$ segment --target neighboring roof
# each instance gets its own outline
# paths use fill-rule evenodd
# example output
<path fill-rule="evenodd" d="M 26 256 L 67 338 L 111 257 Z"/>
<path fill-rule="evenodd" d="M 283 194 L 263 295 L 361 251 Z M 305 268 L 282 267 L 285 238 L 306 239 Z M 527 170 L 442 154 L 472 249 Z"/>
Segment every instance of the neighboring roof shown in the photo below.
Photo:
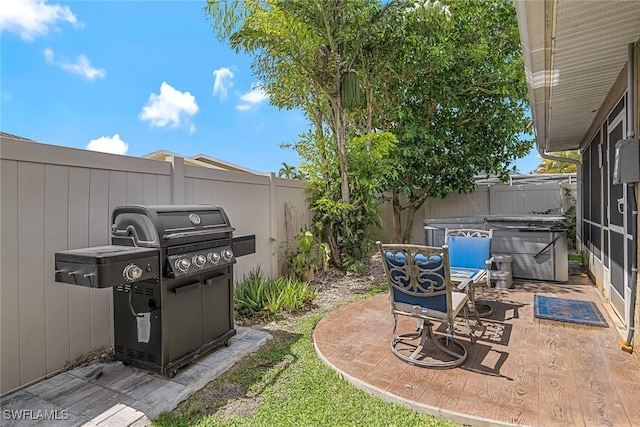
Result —
<path fill-rule="evenodd" d="M 244 172 L 256 174 L 262 174 L 262 173 L 237 165 L 230 163 L 202 154 L 196 155 L 191 157 L 191 158 L 208 164 L 228 170 L 235 171 Z"/>
<path fill-rule="evenodd" d="M 147 154 L 141 157 L 163 161 L 172 156 L 177 157 L 181 157 L 184 159 L 184 163 L 188 165 L 204 167 L 221 170 L 234 171 L 256 174 L 260 174 L 262 173 L 246 168 L 201 154 L 192 157 L 188 157 L 165 150 L 160 150 Z"/>
<path fill-rule="evenodd" d="M 10 138 L 12 139 L 25 141 L 30 142 L 36 142 L 36 141 L 23 137 L 19 136 L 4 132 L 0 132 L 0 136 L 6 138 Z"/>
<path fill-rule="evenodd" d="M 640 1 L 619 0 L 597 1 L 571 0 L 516 0 L 516 6 L 531 108 L 538 145 L 548 151 L 560 151 L 578 148 L 606 97 L 627 61 L 627 45 L 640 39 Z"/>

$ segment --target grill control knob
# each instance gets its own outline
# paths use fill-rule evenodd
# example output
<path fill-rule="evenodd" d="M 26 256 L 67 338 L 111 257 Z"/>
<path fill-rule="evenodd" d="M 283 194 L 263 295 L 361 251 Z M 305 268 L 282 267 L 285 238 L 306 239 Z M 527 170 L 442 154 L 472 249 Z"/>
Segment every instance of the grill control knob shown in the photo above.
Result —
<path fill-rule="evenodd" d="M 143 271 L 140 267 L 132 263 L 127 266 L 123 269 L 123 274 L 122 272 L 124 279 L 128 282 L 132 282 L 137 280 L 141 278 Z"/>
<path fill-rule="evenodd" d="M 219 262 L 220 258 L 220 255 L 216 252 L 209 252 L 207 256 L 209 261 L 213 264 L 215 265 Z"/>
<path fill-rule="evenodd" d="M 229 249 L 224 249 L 221 253 L 223 258 L 227 261 L 230 261 L 233 256 L 233 252 Z"/>
<path fill-rule="evenodd" d="M 202 268 L 205 264 L 206 263 L 206 259 L 205 256 L 201 255 L 195 255 L 192 259 L 193 264 L 198 268 Z"/>
<path fill-rule="evenodd" d="M 178 270 L 182 272 L 186 272 L 188 269 L 190 265 L 190 261 L 189 260 L 185 258 L 181 258 L 181 259 L 176 260 L 175 265 Z"/>

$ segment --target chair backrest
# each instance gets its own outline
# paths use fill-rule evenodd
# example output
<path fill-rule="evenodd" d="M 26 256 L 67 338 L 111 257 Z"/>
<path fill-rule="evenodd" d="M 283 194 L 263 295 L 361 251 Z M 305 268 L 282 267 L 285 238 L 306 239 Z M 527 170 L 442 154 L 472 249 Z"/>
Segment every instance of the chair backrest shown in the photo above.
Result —
<path fill-rule="evenodd" d="M 450 265 L 456 267 L 482 269 L 486 269 L 486 262 L 491 256 L 491 243 L 493 230 L 459 229 L 445 229 L 445 245 L 449 247 L 450 261 Z"/>
<path fill-rule="evenodd" d="M 383 264 L 390 289 L 391 298 L 393 303 L 398 302 L 446 313 L 452 309 L 449 259 L 448 247 L 435 247 L 418 245 L 398 244 L 382 244 L 378 242 Z"/>

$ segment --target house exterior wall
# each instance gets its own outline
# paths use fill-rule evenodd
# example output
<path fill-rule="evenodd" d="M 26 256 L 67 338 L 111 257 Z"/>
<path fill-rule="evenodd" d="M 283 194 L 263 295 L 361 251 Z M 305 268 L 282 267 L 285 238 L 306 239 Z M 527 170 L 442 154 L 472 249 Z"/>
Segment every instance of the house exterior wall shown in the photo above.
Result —
<path fill-rule="evenodd" d="M 607 226 L 610 214 L 610 180 L 606 167 L 612 167 L 613 154 L 606 152 L 608 126 L 617 114 L 612 114 L 627 91 L 627 66 L 625 65 L 604 101 L 582 142 L 581 149 L 583 156 L 583 190 L 581 197 L 584 208 L 583 215 L 582 245 L 584 257 L 588 262 L 588 271 L 605 298 L 611 302 L 611 273 L 610 245 Z M 634 105 L 633 128 L 637 138 L 640 134 L 640 43 L 636 42 L 634 49 L 635 64 L 634 77 Z M 640 226 L 637 215 L 635 215 L 635 232 L 631 237 L 636 243 L 636 252 L 629 255 L 629 259 L 634 258 L 640 262 L 637 246 L 638 230 Z M 631 307 L 637 326 L 640 319 L 640 298 L 636 298 L 635 306 Z M 635 355 L 640 354 L 640 336 L 635 334 L 633 346 Z M 634 192 L 636 200 L 640 200 L 639 184 L 629 190 L 628 197 Z M 626 126 L 623 130 L 623 137 L 627 137 Z M 638 275 L 635 275 L 636 288 L 638 285 Z M 628 202 L 624 209 L 631 210 Z M 602 144 L 602 148 L 598 148 L 598 144 Z M 630 269 L 627 265 L 627 275 Z M 629 223 L 626 228 L 631 228 Z"/>
<path fill-rule="evenodd" d="M 256 234 L 256 253 L 240 258 L 235 271 L 237 277 L 259 265 L 270 276 L 278 276 L 277 244 L 285 240 L 284 223 L 285 202 L 295 204 L 307 217 L 303 182 L 275 178 L 271 175 L 258 175 L 185 165 L 181 158 L 173 158 L 172 163 L 47 145 L 1 136 L 0 144 L 0 393 L 5 393 L 58 371 L 66 365 L 94 350 L 110 346 L 113 342 L 112 293 L 110 289 L 91 289 L 61 284 L 54 281 L 54 253 L 61 250 L 110 244 L 110 215 L 114 207 L 125 204 L 170 204 L 193 203 L 219 204 L 228 213 L 237 234 Z"/>

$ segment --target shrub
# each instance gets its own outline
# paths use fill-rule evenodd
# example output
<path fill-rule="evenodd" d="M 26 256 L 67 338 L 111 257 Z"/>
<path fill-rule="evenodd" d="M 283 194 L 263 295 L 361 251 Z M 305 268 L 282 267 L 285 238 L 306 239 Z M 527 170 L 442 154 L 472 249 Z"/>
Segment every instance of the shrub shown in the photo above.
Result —
<path fill-rule="evenodd" d="M 292 312 L 299 310 L 315 298 L 315 292 L 309 288 L 309 284 L 290 277 L 282 277 L 274 280 L 266 278 L 262 270 L 259 267 L 250 271 L 248 275 L 244 275 L 241 281 L 235 283 L 234 298 L 235 307 L 239 314 L 250 317 L 260 315 L 272 317 L 283 311 Z"/>

